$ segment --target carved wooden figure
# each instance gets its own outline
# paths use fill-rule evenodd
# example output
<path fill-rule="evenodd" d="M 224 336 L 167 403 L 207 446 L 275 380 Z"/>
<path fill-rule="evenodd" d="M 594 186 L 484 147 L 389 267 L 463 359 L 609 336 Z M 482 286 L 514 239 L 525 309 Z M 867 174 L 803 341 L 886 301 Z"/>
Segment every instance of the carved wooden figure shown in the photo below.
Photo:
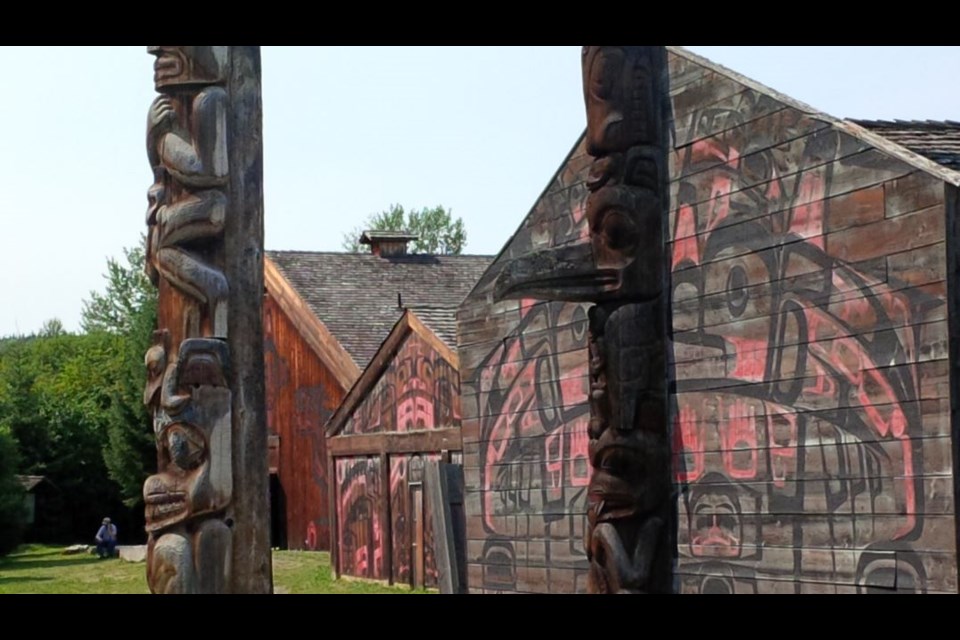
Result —
<path fill-rule="evenodd" d="M 160 290 L 157 332 L 145 358 L 148 376 L 144 400 L 152 411 L 158 451 L 158 471 L 144 485 L 148 539 L 147 579 L 153 593 L 269 592 L 271 588 L 266 495 L 266 430 L 264 420 L 261 306 L 262 280 L 262 215 L 259 72 L 259 53 L 256 47 L 165 46 L 147 48 L 156 58 L 154 82 L 159 95 L 148 110 L 147 149 L 155 181 L 149 190 L 147 272 Z"/>
<path fill-rule="evenodd" d="M 212 335 L 226 337 L 227 279 L 223 272 L 202 255 L 202 245 L 220 240 L 223 234 L 227 201 L 224 189 L 228 179 L 227 156 L 227 123 L 228 97 L 224 86 L 228 47 L 150 47 L 149 52 L 157 56 L 155 67 L 155 87 L 160 94 L 151 105 L 148 116 L 147 147 L 156 182 L 150 191 L 151 204 L 147 222 L 151 229 L 151 258 L 156 270 L 173 285 L 203 304 L 203 315 L 211 317 Z M 191 334 L 199 331 L 200 318 L 190 316 Z"/>
<path fill-rule="evenodd" d="M 583 78 L 587 117 L 587 151 L 593 158 L 588 185 L 587 215 L 591 243 L 544 251 L 509 262 L 497 280 L 497 298 L 523 297 L 596 303 L 589 311 L 591 396 L 590 453 L 592 472 L 589 488 L 585 547 L 590 564 L 588 590 L 594 593 L 671 592 L 673 583 L 673 498 L 667 400 L 667 311 L 663 224 L 667 204 L 666 53 L 663 47 L 585 47 L 583 51 Z"/>

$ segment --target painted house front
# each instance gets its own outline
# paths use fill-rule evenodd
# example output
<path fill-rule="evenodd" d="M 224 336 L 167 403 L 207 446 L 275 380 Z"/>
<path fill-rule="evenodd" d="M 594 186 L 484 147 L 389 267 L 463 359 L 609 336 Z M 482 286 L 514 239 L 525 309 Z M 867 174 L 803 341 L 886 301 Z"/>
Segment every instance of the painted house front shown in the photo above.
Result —
<path fill-rule="evenodd" d="M 415 311 L 407 309 L 328 425 L 330 464 L 337 481 L 331 492 L 336 532 L 334 567 L 337 574 L 361 577 L 420 587 L 438 587 L 438 575 L 434 541 L 433 508 L 424 465 L 437 461 L 460 463 L 462 450 L 459 371 L 456 352 L 420 320 Z M 448 308 L 445 313 L 452 321 L 456 309 Z"/>
<path fill-rule="evenodd" d="M 777 593 L 956 592 L 955 422 L 950 411 L 957 381 L 949 362 L 959 356 L 948 340 L 957 323 L 956 226 L 958 126 L 953 123 L 839 121 L 679 48 L 668 48 L 672 134 L 668 252 L 672 280 L 674 472 L 677 485 L 677 588 L 684 593 Z M 469 589 L 476 593 L 585 591 L 587 563 L 583 547 L 589 408 L 586 305 L 521 301 L 493 302 L 493 284 L 508 260 L 539 250 L 587 242 L 585 211 L 588 156 L 579 140 L 536 204 L 458 311 L 458 349 L 461 366 Z"/>
<path fill-rule="evenodd" d="M 330 550 L 333 539 L 330 496 L 334 485 L 334 470 L 328 468 L 328 444 L 324 428 L 407 311 L 412 310 L 452 347 L 455 343 L 455 309 L 491 262 L 489 256 L 407 254 L 407 244 L 415 235 L 368 231 L 363 238 L 371 247 L 371 253 L 267 251 L 265 260 L 264 343 L 271 498 L 272 546 L 291 549 Z M 410 415 L 401 420 L 423 420 L 428 417 L 415 401 L 421 389 L 399 389 L 403 397 L 384 399 L 399 402 Z M 450 387 L 437 391 L 450 395 Z"/>

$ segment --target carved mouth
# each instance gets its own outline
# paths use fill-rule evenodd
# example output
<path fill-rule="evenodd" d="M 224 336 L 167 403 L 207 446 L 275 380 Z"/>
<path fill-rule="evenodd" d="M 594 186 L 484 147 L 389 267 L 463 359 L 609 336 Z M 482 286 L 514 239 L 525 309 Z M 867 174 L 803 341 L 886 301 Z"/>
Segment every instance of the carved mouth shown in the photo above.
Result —
<path fill-rule="evenodd" d="M 155 77 L 155 81 L 159 81 L 165 79 L 175 77 L 181 74 L 182 70 L 182 65 L 180 59 L 176 57 L 166 56 L 162 56 L 158 57 L 154 64 Z"/>
<path fill-rule="evenodd" d="M 149 505 L 160 505 L 185 502 L 186 498 L 186 494 L 183 492 L 159 492 L 150 494 L 145 497 L 145 503 Z"/>
<path fill-rule="evenodd" d="M 147 527 L 148 531 L 156 528 L 187 511 L 187 497 L 185 492 L 164 492 L 150 494 L 145 497 Z"/>
<path fill-rule="evenodd" d="M 638 465 L 643 463 L 639 447 L 620 444 L 606 445 L 597 456 L 598 464 L 591 481 L 590 494 L 591 501 L 604 501 L 608 507 L 617 507 L 626 506 L 634 502 L 636 498 L 636 485 L 635 478 L 639 470 Z"/>

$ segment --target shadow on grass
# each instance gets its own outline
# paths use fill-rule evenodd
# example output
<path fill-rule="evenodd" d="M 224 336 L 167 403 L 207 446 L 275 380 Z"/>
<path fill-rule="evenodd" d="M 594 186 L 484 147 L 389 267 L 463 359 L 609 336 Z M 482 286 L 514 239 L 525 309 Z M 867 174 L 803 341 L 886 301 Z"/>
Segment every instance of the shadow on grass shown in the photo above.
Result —
<path fill-rule="evenodd" d="M 26 560 L 8 556 L 5 560 L 0 560 L 0 571 L 5 572 L 40 568 L 45 569 L 54 569 L 69 566 L 87 564 L 92 565 L 98 563 L 99 559 L 95 557 L 75 558 L 63 558 L 63 557 L 38 560 Z"/>
<path fill-rule="evenodd" d="M 0 559 L 1 562 L 6 559 L 11 559 L 19 557 L 28 557 L 32 558 L 52 556 L 57 556 L 61 557 L 64 555 L 62 548 L 57 548 L 49 549 L 44 547 L 33 545 L 20 545 L 15 551 Z"/>
<path fill-rule="evenodd" d="M 55 578 L 45 576 L 25 577 L 21 577 L 13 576 L 11 577 L 0 575 L 0 584 L 31 582 L 50 581 Z"/>

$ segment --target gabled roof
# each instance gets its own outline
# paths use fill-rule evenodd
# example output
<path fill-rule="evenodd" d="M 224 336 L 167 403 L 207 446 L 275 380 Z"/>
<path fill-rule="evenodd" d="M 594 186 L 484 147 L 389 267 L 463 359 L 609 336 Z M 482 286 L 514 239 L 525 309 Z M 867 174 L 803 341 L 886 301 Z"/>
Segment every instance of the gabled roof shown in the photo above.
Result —
<path fill-rule="evenodd" d="M 16 478 L 26 492 L 30 492 L 42 483 L 46 482 L 52 486 L 55 486 L 45 476 L 35 475 L 17 475 Z"/>
<path fill-rule="evenodd" d="M 580 148 L 585 144 L 586 129 L 583 130 L 555 171 L 533 202 L 531 206 L 496 255 L 492 257 L 491 266 L 509 257 L 512 242 L 522 231 L 536 211 L 539 204 L 550 190 L 562 177 L 569 163 L 578 153 L 584 151 Z M 468 292 L 466 297 L 471 297 L 478 291 L 489 285 L 485 280 L 489 278 L 493 269 L 489 269 L 481 275 Z"/>
<path fill-rule="evenodd" d="M 439 339 L 437 335 L 420 320 L 415 312 L 407 308 L 403 313 L 383 342 L 361 375 L 350 389 L 325 427 L 327 437 L 333 436 L 341 431 L 356 408 L 360 405 L 388 367 L 409 334 L 416 333 L 425 341 L 445 360 L 455 369 L 459 369 L 459 360 L 457 354 L 448 343 Z"/>
<path fill-rule="evenodd" d="M 432 333 L 449 347 L 455 348 L 457 336 L 456 313 L 458 305 L 409 304 L 405 304 L 405 309 L 414 313 L 419 320 L 430 329 Z"/>
<path fill-rule="evenodd" d="M 955 170 L 960 170 L 960 122 L 953 121 L 883 120 L 867 120 L 855 119 L 851 121 L 939 164 Z"/>
<path fill-rule="evenodd" d="M 265 288 L 296 328 L 298 333 L 324 363 L 343 389 L 348 389 L 356 380 L 361 372 L 351 357 L 329 331 L 326 326 L 317 316 L 295 287 L 291 284 L 268 254 L 264 261 L 264 276 Z"/>
<path fill-rule="evenodd" d="M 403 231 L 381 230 L 365 230 L 361 235 L 359 242 L 362 244 L 371 244 L 375 241 L 387 241 L 404 242 L 418 239 L 418 235 L 413 233 Z"/>
<path fill-rule="evenodd" d="M 815 119 L 821 120 L 850 135 L 867 143 L 881 151 L 912 166 L 955 186 L 960 186 L 960 172 L 949 166 L 930 159 L 920 152 L 886 135 L 879 128 L 874 131 L 854 120 L 842 120 L 821 112 L 802 102 L 778 92 L 758 82 L 691 52 L 681 47 L 672 46 L 667 48 L 669 52 L 692 61 L 701 66 L 754 90 L 771 97 Z"/>
<path fill-rule="evenodd" d="M 451 347 L 455 345 L 455 310 L 492 261 L 492 256 L 404 255 L 382 257 L 367 253 L 304 252 L 294 251 L 266 251 L 267 257 L 342 350 L 358 370 L 366 366 L 407 309 L 415 309 L 432 331 Z"/>

